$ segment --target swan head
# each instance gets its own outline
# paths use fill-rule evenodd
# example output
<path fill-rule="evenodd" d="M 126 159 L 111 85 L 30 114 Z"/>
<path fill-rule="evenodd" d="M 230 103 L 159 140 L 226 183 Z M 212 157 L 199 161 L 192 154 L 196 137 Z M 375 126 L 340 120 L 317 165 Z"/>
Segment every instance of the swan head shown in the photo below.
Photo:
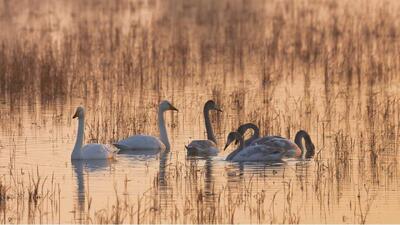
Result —
<path fill-rule="evenodd" d="M 82 106 L 78 106 L 80 107 L 77 107 L 76 111 L 73 117 L 72 116 L 73 120 L 75 118 L 83 118 L 84 116 L 84 108 Z"/>
<path fill-rule="evenodd" d="M 310 137 L 310 141 L 306 141 L 305 143 L 307 151 L 306 152 L 305 157 L 308 158 L 312 158 L 314 156 L 315 152 L 315 147 L 311 140 L 311 139 Z"/>
<path fill-rule="evenodd" d="M 241 136 L 240 133 L 236 132 L 230 132 L 228 135 L 226 144 L 224 148 L 225 151 L 231 143 L 235 141 L 235 144 L 237 144 L 240 139 Z"/>
<path fill-rule="evenodd" d="M 208 100 L 206 103 L 204 108 L 206 109 L 210 109 L 215 110 L 219 112 L 222 112 L 221 108 L 212 100 Z"/>
<path fill-rule="evenodd" d="M 165 100 L 161 102 L 160 105 L 160 110 L 164 111 L 171 110 L 178 111 L 178 109 L 173 106 L 169 101 Z"/>

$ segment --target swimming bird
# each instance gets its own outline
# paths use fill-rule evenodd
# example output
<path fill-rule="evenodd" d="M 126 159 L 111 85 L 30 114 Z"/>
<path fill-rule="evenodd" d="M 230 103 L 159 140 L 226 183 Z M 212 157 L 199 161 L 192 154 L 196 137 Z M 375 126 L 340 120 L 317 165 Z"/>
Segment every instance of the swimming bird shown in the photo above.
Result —
<path fill-rule="evenodd" d="M 295 137 L 295 141 L 294 143 L 290 140 L 286 138 L 279 136 L 269 136 L 259 137 L 259 129 L 256 124 L 251 123 L 247 123 L 240 126 L 237 130 L 238 134 L 239 133 L 243 136 L 248 129 L 253 129 L 253 135 L 248 139 L 244 141 L 244 147 L 251 145 L 255 145 L 266 144 L 271 146 L 274 145 L 274 146 L 286 149 L 285 157 L 308 158 L 312 158 L 315 153 L 315 147 L 313 144 L 309 135 L 306 131 L 302 130 L 298 131 Z M 306 143 L 306 147 L 305 149 L 302 143 L 302 139 L 304 139 Z"/>
<path fill-rule="evenodd" d="M 77 108 L 73 118 L 78 118 L 78 130 L 76 142 L 74 148 L 72 152 L 71 157 L 72 160 L 79 159 L 91 160 L 98 159 L 109 159 L 114 157 L 115 155 L 115 151 L 112 151 L 110 146 L 105 145 L 101 144 L 91 143 L 93 144 L 87 144 L 83 146 L 84 130 L 85 123 L 84 121 L 85 117 L 85 113 L 84 108 L 80 106 L 80 107 Z"/>
<path fill-rule="evenodd" d="M 254 141 L 260 138 L 259 134 L 259 130 L 258 126 L 252 123 L 248 123 L 241 125 L 237 130 L 237 132 L 241 134 L 242 138 L 246 131 L 250 129 L 254 131 L 253 132 L 252 136 L 248 139 L 244 140 L 244 146 L 248 146 L 249 145 Z"/>
<path fill-rule="evenodd" d="M 215 110 L 219 112 L 223 112 L 220 108 L 213 100 L 210 100 L 205 103 L 203 111 L 205 121 L 205 125 L 207 133 L 207 140 L 194 140 L 187 146 L 185 146 L 189 155 L 214 155 L 218 154 L 219 151 L 216 144 L 217 143 L 212 127 L 209 115 L 209 111 L 211 110 Z"/>
<path fill-rule="evenodd" d="M 226 145 L 224 149 L 226 149 L 232 142 L 237 141 L 239 142 L 239 147 L 227 156 L 226 160 L 238 162 L 250 162 L 271 161 L 280 161 L 285 154 L 286 153 L 285 149 L 279 148 L 273 145 L 262 144 L 258 145 L 252 145 L 245 147 L 244 142 L 242 135 L 238 132 L 231 132 L 228 136 Z"/>
<path fill-rule="evenodd" d="M 169 102 L 165 100 L 160 103 L 159 107 L 158 116 L 158 124 L 159 128 L 160 136 L 159 138 L 154 136 L 144 135 L 141 134 L 128 137 L 128 138 L 121 140 L 113 145 L 120 149 L 120 153 L 125 153 L 130 151 L 139 150 L 144 151 L 165 150 L 170 151 L 170 145 L 165 124 L 164 116 L 164 112 L 170 110 L 179 111 Z"/>
<path fill-rule="evenodd" d="M 286 150 L 285 158 L 286 157 L 304 158 L 308 159 L 313 157 L 315 153 L 315 147 L 308 133 L 303 130 L 299 130 L 296 134 L 294 141 L 294 143 L 290 140 L 286 138 L 278 136 L 267 136 L 259 138 L 253 141 L 250 145 L 266 145 L 273 146 L 284 149 Z M 303 138 L 305 143 L 305 148 L 302 142 Z"/>

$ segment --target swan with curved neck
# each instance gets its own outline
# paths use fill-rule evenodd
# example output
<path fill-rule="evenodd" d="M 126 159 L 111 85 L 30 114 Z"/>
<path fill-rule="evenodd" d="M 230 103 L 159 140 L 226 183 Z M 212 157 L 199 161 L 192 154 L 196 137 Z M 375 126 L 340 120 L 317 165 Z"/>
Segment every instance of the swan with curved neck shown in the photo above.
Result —
<path fill-rule="evenodd" d="M 243 137 L 239 132 L 231 132 L 228 136 L 226 145 L 224 149 L 226 149 L 232 142 L 236 141 L 240 142 L 238 148 L 228 155 L 226 159 L 227 160 L 239 162 L 246 162 L 244 161 L 250 162 L 259 161 L 257 162 L 264 161 L 280 161 L 286 152 L 284 149 L 277 147 L 273 145 L 264 144 L 256 145 L 244 146 L 244 142 Z"/>
<path fill-rule="evenodd" d="M 252 123 L 248 123 L 241 125 L 237 130 L 238 133 L 243 137 L 243 136 L 246 132 L 246 131 L 250 129 L 253 130 L 253 134 L 252 135 L 249 139 L 245 140 L 244 141 L 244 146 L 248 146 L 249 145 L 254 141 L 260 138 L 259 135 L 260 134 L 258 126 Z"/>
<path fill-rule="evenodd" d="M 299 130 L 296 134 L 294 141 L 296 144 L 301 150 L 301 156 L 307 159 L 312 158 L 315 154 L 315 147 L 311 139 L 311 138 L 307 132 L 303 130 Z M 302 142 L 302 141 L 303 138 L 305 142 L 305 149 Z"/>
<path fill-rule="evenodd" d="M 217 142 L 213 131 L 210 119 L 210 110 L 215 110 L 219 112 L 223 112 L 220 108 L 213 100 L 210 100 L 205 103 L 203 111 L 205 121 L 205 125 L 207 134 L 207 140 L 194 140 L 187 146 L 185 146 L 187 150 L 189 155 L 201 155 L 205 154 L 210 155 L 215 155 L 219 153 L 218 149 L 216 145 Z"/>
<path fill-rule="evenodd" d="M 77 136 L 74 148 L 72 152 L 71 157 L 72 160 L 81 159 L 89 160 L 92 159 L 106 159 L 113 158 L 115 154 L 108 146 L 101 144 L 88 144 L 83 146 L 84 131 L 85 121 L 84 123 L 85 115 L 84 108 L 82 107 L 78 107 L 73 117 L 74 118 L 78 118 L 78 129 Z"/>
<path fill-rule="evenodd" d="M 159 106 L 158 117 L 159 134 L 159 138 L 154 136 L 144 135 L 135 135 L 119 141 L 113 145 L 120 149 L 119 153 L 123 153 L 131 151 L 140 150 L 144 151 L 165 150 L 170 151 L 170 145 L 165 124 L 164 116 L 164 112 L 169 110 L 178 111 L 170 102 L 166 101 L 162 101 Z"/>
<path fill-rule="evenodd" d="M 261 144 L 274 145 L 281 148 L 286 150 L 285 157 L 304 158 L 312 158 L 315 153 L 315 147 L 311 140 L 310 136 L 307 132 L 303 130 L 299 130 L 296 134 L 294 141 L 294 143 L 289 139 L 278 136 L 267 136 L 257 139 L 250 144 L 253 145 L 259 145 Z M 305 142 L 305 148 L 302 142 L 303 138 Z"/>

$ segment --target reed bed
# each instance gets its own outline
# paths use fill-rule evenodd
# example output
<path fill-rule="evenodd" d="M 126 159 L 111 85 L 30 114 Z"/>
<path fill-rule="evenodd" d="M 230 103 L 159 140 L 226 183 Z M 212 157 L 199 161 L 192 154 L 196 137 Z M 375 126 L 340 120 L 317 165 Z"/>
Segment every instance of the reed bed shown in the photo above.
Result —
<path fill-rule="evenodd" d="M 400 79 L 399 2 L 392 0 L 382 1 L 304 0 L 266 1 L 214 0 L 192 1 L 175 0 L 99 1 L 0 1 L 0 25 L 6 31 L 0 35 L 0 129 L 5 138 L 0 139 L 0 154 L 9 154 L 5 171 L 0 178 L 0 223 L 50 223 L 67 222 L 90 223 L 300 223 L 305 222 L 332 223 L 368 223 L 374 217 L 374 202 L 379 200 L 378 189 L 383 187 L 390 189 L 398 183 L 398 150 L 400 122 L 399 95 L 396 84 Z M 61 215 L 62 200 L 62 179 L 52 175 L 41 176 L 41 168 L 29 171 L 19 168 L 18 157 L 22 149 L 30 151 L 19 139 L 28 133 L 39 136 L 45 129 L 53 143 L 64 143 L 71 133 L 65 134 L 62 127 L 73 123 L 71 117 L 76 106 L 82 103 L 87 111 L 86 141 L 110 143 L 135 133 L 154 133 L 157 125 L 157 102 L 168 98 L 180 110 L 179 114 L 166 114 L 171 138 L 174 146 L 183 146 L 182 137 L 203 137 L 202 124 L 202 118 L 193 112 L 210 97 L 223 107 L 224 113 L 212 115 L 219 146 L 223 147 L 226 134 L 242 123 L 251 121 L 260 126 L 262 134 L 280 135 L 293 139 L 296 131 L 302 129 L 309 131 L 317 148 L 314 160 L 297 162 L 293 165 L 268 165 L 261 170 L 251 170 L 252 165 L 224 164 L 225 173 L 216 175 L 212 168 L 215 162 L 210 159 L 183 159 L 179 148 L 159 157 L 160 167 L 145 192 L 131 194 L 128 178 L 116 181 L 112 200 L 105 205 L 94 205 L 88 186 L 70 220 Z M 89 185 L 90 172 L 84 171 L 83 176 Z M 349 187 L 354 196 L 343 196 Z"/>

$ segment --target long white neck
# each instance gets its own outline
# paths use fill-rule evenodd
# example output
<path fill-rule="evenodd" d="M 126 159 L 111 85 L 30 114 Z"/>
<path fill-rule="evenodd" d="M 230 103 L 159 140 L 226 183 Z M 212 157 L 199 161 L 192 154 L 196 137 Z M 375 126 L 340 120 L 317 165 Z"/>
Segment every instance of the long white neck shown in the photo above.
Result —
<path fill-rule="evenodd" d="M 170 145 L 169 141 L 165 124 L 164 115 L 164 110 L 160 109 L 159 108 L 158 116 L 158 120 L 160 136 L 160 140 L 164 143 L 165 146 L 167 151 L 171 150 L 170 149 Z"/>
<path fill-rule="evenodd" d="M 76 141 L 71 157 L 74 158 L 75 158 L 79 157 L 83 143 L 84 133 L 84 117 L 82 117 L 78 119 L 78 129 Z"/>

